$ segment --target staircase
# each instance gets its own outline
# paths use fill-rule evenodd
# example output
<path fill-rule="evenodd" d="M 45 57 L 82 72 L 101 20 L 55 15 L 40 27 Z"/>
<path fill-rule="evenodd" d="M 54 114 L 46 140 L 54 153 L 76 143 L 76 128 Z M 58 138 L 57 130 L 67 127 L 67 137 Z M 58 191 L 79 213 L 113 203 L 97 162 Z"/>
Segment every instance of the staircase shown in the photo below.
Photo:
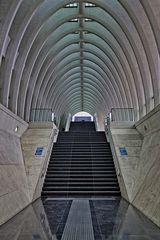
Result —
<path fill-rule="evenodd" d="M 87 132 L 96 131 L 95 126 L 96 125 L 92 122 L 72 122 L 70 127 L 70 131 L 73 132 Z"/>
<path fill-rule="evenodd" d="M 72 124 L 69 132 L 60 132 L 57 141 L 54 145 L 49 164 L 44 184 L 42 193 L 42 197 L 95 197 L 116 196 L 120 195 L 120 192 L 116 174 L 109 143 L 107 143 L 106 138 L 104 132 L 96 132 L 93 123 L 76 123 Z M 91 129 L 93 131 L 85 131 Z M 82 130 L 78 132 L 79 128 Z"/>

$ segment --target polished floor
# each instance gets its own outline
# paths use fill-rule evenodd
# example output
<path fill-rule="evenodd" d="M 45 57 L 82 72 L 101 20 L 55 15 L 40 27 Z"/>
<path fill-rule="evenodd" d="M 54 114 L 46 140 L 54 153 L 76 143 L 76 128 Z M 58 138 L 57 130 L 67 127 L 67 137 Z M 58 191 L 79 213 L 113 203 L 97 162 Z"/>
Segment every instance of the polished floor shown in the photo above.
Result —
<path fill-rule="evenodd" d="M 105 199 L 93 199 L 89 200 L 85 199 L 47 199 L 44 201 L 38 200 L 4 225 L 0 227 L 0 240 L 160 240 L 160 229 L 155 225 L 136 209 L 121 198 L 116 197 Z"/>

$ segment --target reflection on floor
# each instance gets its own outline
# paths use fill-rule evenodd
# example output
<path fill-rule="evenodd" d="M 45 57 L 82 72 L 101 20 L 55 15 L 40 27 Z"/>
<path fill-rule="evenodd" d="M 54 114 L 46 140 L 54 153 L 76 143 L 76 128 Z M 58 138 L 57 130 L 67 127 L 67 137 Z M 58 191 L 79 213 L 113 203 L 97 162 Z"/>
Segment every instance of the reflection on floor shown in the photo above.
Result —
<path fill-rule="evenodd" d="M 27 208 L 7 223 L 0 227 L 0 240 L 152 240 L 160 240 L 160 229 L 151 222 L 143 215 L 132 206 L 130 205 L 124 200 L 120 198 L 109 198 L 107 199 L 90 199 L 92 200 L 80 199 L 70 200 L 46 199 L 43 203 L 39 200 Z"/>
<path fill-rule="evenodd" d="M 45 211 L 47 215 L 48 222 L 52 233 L 52 235 L 56 235 L 57 239 L 58 240 L 60 240 L 62 236 L 67 219 L 70 209 L 72 203 L 71 199 L 70 201 L 66 200 L 66 201 L 59 200 L 56 200 L 52 201 L 46 201 L 46 203 L 44 205 Z"/>

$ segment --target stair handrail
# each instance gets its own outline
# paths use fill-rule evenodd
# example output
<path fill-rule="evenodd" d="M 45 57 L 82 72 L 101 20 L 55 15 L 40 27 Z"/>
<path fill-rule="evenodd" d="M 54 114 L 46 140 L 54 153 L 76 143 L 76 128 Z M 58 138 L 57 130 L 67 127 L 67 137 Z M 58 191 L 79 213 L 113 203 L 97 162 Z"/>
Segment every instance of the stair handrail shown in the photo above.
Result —
<path fill-rule="evenodd" d="M 33 108 L 32 110 L 31 108 L 30 117 L 30 122 L 54 122 L 55 124 L 56 118 L 55 120 L 55 115 L 52 109 L 50 108 Z"/>
<path fill-rule="evenodd" d="M 134 108 L 112 108 L 110 114 L 110 121 L 113 122 L 125 122 L 123 121 L 130 122 L 134 122 L 135 120 L 135 113 Z"/>

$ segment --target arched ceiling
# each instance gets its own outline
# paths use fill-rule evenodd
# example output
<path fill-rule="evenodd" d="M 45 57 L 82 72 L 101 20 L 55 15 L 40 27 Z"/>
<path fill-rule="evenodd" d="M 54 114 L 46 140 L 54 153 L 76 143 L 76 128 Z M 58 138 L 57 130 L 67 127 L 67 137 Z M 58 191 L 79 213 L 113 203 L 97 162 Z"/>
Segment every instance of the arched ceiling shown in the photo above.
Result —
<path fill-rule="evenodd" d="M 136 118 L 139 119 L 159 104 L 160 84 L 160 0 L 92 0 L 88 1 L 82 0 L 77 1 L 61 0 L 0 0 L 0 100 L 2 104 L 28 122 L 31 110 L 32 108 L 52 108 L 55 114 L 58 118 L 69 113 L 74 114 L 80 111 L 86 111 L 93 115 L 95 113 L 105 116 L 109 112 L 111 108 L 124 107 L 133 107 L 135 110 Z"/>

